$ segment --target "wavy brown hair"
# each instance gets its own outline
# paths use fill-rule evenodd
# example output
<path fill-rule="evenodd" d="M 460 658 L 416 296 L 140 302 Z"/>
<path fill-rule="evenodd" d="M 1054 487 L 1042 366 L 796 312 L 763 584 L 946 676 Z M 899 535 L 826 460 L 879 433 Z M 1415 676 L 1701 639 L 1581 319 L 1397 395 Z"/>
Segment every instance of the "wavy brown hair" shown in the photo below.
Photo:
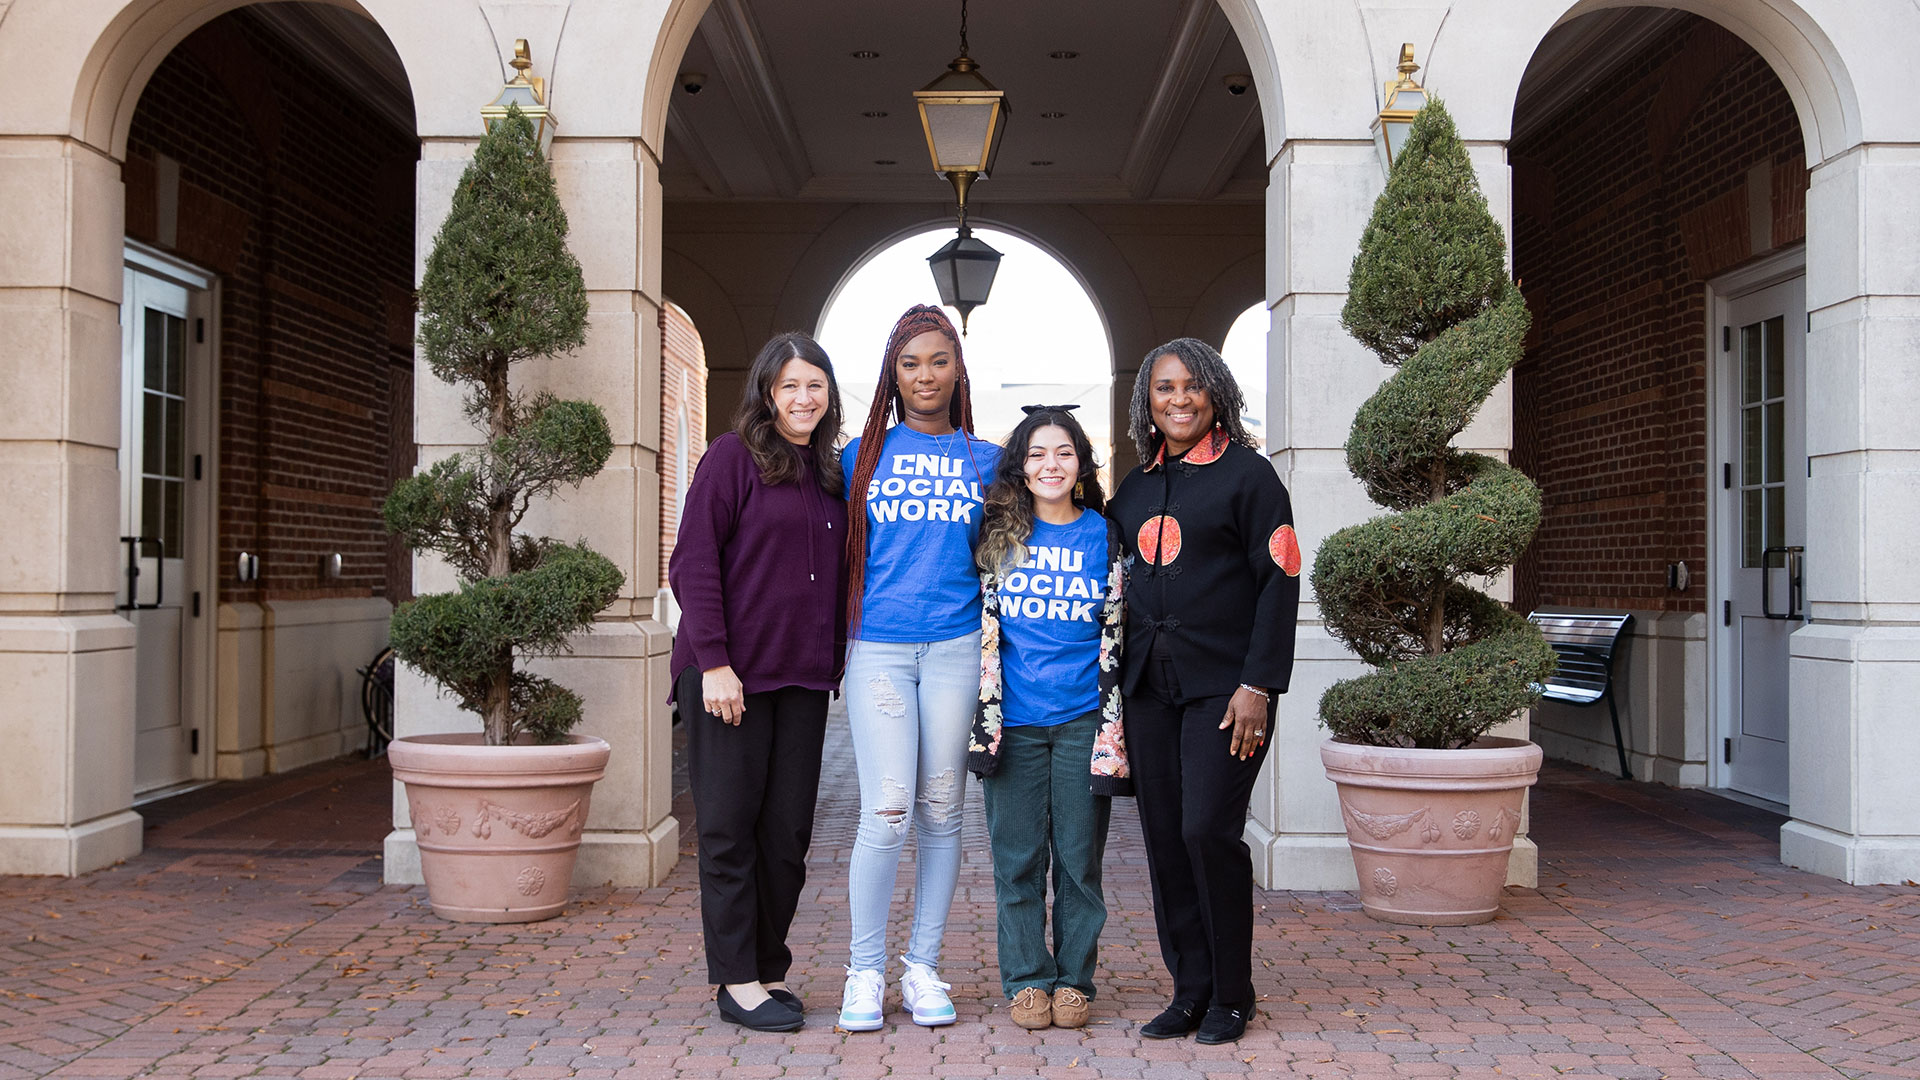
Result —
<path fill-rule="evenodd" d="M 1058 426 L 1068 433 L 1079 461 L 1075 504 L 1099 514 L 1104 511 L 1104 494 L 1098 479 L 1098 464 L 1091 444 L 1083 429 L 1067 410 L 1046 406 L 1033 408 L 1007 437 L 985 499 L 980 540 L 976 553 L 976 562 L 984 571 L 1003 572 L 1017 567 L 1034 527 L 1033 498 L 1026 481 L 1025 462 L 1034 433 L 1047 426 Z"/>
<path fill-rule="evenodd" d="M 837 496 L 841 493 L 843 476 L 837 446 L 843 418 L 839 388 L 828 355 L 816 341 L 804 333 L 789 331 L 770 338 L 753 360 L 734 419 L 734 430 L 752 456 L 763 483 L 769 486 L 798 481 L 803 474 L 801 462 L 791 443 L 778 430 L 771 394 L 787 361 L 798 359 L 825 372 L 828 384 L 827 411 L 811 433 L 808 444 L 813 453 L 815 476 L 821 488 Z"/>
<path fill-rule="evenodd" d="M 867 490 L 877 469 L 890 422 L 904 422 L 906 414 L 897 379 L 897 360 L 912 338 L 932 330 L 945 334 L 951 343 L 956 371 L 955 386 L 949 406 L 949 420 L 962 434 L 970 456 L 974 425 L 969 382 L 958 333 L 941 307 L 915 304 L 897 320 L 890 335 L 868 417 L 862 432 L 848 496 L 848 631 L 850 639 L 857 631 L 861 611 L 868 537 Z"/>

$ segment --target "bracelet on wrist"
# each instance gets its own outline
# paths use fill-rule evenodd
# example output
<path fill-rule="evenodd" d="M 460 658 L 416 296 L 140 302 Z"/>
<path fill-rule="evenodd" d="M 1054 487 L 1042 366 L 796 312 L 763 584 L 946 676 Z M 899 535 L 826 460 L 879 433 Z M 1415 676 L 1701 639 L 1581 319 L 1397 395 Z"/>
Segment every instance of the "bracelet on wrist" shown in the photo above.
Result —
<path fill-rule="evenodd" d="M 1245 690 L 1258 696 L 1264 700 L 1271 700 L 1271 695 L 1268 690 L 1245 683 L 1241 683 L 1238 688 Z"/>

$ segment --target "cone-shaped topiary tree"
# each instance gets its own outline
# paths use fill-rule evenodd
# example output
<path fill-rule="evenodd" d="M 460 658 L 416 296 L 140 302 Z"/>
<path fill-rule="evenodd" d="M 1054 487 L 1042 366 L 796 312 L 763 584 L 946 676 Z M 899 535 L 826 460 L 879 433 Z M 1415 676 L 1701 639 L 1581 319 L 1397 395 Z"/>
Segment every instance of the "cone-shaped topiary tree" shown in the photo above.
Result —
<path fill-rule="evenodd" d="M 1540 493 L 1528 478 L 1498 460 L 1449 447 L 1519 357 L 1530 317 L 1519 290 L 1505 272 L 1503 232 L 1489 213 L 1464 147 L 1444 106 L 1434 101 L 1421 110 L 1378 201 L 1353 263 L 1342 325 L 1397 372 L 1359 409 L 1346 448 L 1348 466 L 1375 502 L 1395 512 L 1337 532 L 1324 542 L 1315 559 L 1311 582 L 1329 631 L 1379 671 L 1334 685 L 1321 699 L 1320 718 L 1338 739 L 1366 744 L 1432 748 L 1462 747 L 1537 700 L 1535 686 L 1555 669 L 1554 653 L 1528 621 L 1459 579 L 1492 577 L 1519 557 L 1540 523 Z"/>
<path fill-rule="evenodd" d="M 486 744 L 507 745 L 524 735 L 542 742 L 559 742 L 581 717 L 581 699 L 550 680 L 515 670 L 515 658 L 565 653 L 570 637 L 617 597 L 624 576 L 609 560 L 585 546 L 515 533 L 533 500 L 597 474 L 613 451 L 610 428 L 599 406 L 540 393 L 529 398 L 511 392 L 508 371 L 515 362 L 570 351 L 584 343 L 587 305 L 580 267 L 565 245 L 568 223 L 529 122 L 513 109 L 482 138 L 429 254 L 420 291 L 420 349 L 436 378 L 470 386 L 465 415 L 486 431 L 486 443 L 398 483 L 383 505 L 386 524 L 412 547 L 441 554 L 461 577 L 457 592 L 427 595 L 400 606 L 391 622 L 392 646 L 399 657 L 435 680 L 483 719 Z"/>

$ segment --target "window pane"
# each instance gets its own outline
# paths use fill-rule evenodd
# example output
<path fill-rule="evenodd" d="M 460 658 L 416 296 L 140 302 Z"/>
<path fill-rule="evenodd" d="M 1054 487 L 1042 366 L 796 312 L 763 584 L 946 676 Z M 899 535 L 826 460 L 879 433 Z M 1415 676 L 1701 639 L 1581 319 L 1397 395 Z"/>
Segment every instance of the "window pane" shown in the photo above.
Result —
<path fill-rule="evenodd" d="M 1744 565 L 1747 569 L 1761 566 L 1761 552 L 1763 547 L 1762 490 L 1756 488 L 1743 492 L 1742 534 L 1745 553 Z"/>
<path fill-rule="evenodd" d="M 139 535 L 146 537 L 159 537 L 163 535 L 164 519 L 164 498 L 163 489 L 165 481 L 155 478 L 146 478 L 141 481 L 141 506 Z M 151 550 L 144 550 L 139 553 L 142 558 L 151 557 Z"/>
<path fill-rule="evenodd" d="M 164 531 L 160 534 L 165 544 L 165 553 L 168 558 L 179 558 L 184 551 L 183 536 L 184 508 L 184 482 L 177 480 L 164 481 L 165 509 Z"/>
<path fill-rule="evenodd" d="M 165 383 L 165 373 L 166 321 L 168 317 L 164 312 L 149 308 L 144 310 L 144 387 L 151 389 L 162 389 Z"/>
<path fill-rule="evenodd" d="M 183 401 L 175 399 L 165 399 L 165 474 L 170 477 L 180 478 L 184 476 L 183 454 L 184 448 Z M 1769 410 L 1778 410 L 1780 405 L 1768 406 Z"/>
<path fill-rule="evenodd" d="M 1766 488 L 1766 547 L 1777 547 L 1785 544 L 1785 518 L 1784 509 L 1785 491 L 1784 486 Z"/>
<path fill-rule="evenodd" d="M 166 428 L 165 419 L 166 400 L 156 393 L 143 393 L 143 419 L 139 471 L 148 474 L 158 474 L 163 472 Z"/>
<path fill-rule="evenodd" d="M 1741 485 L 1751 486 L 1761 483 L 1761 462 L 1763 446 L 1761 425 L 1763 417 L 1761 407 L 1750 407 L 1742 410 L 1741 458 L 1742 462 Z"/>
<path fill-rule="evenodd" d="M 1760 401 L 1762 392 L 1761 377 L 1761 324 L 1756 323 L 1741 328 L 1742 404 L 1751 404 Z"/>
<path fill-rule="evenodd" d="M 1765 395 L 1768 399 L 1781 397 L 1785 394 L 1784 379 L 1784 317 L 1777 316 L 1766 321 L 1764 339 L 1765 369 Z"/>
<path fill-rule="evenodd" d="M 1784 403 L 1776 402 L 1764 406 L 1765 420 L 1765 481 L 1770 484 L 1783 482 L 1784 458 Z"/>

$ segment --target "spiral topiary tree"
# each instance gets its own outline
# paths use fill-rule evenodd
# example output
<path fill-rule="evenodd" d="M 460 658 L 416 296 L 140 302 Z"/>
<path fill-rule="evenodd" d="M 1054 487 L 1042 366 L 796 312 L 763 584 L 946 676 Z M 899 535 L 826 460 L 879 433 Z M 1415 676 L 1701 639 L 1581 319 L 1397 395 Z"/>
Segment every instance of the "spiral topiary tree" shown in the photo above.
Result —
<path fill-rule="evenodd" d="M 1521 293 L 1505 271 L 1503 233 L 1489 211 L 1449 113 L 1435 100 L 1420 111 L 1372 214 L 1352 266 L 1342 325 L 1396 372 L 1359 410 L 1345 448 L 1348 466 L 1375 502 L 1395 512 L 1339 531 L 1324 541 L 1315 559 L 1311 582 L 1329 631 L 1378 671 L 1330 687 L 1321 700 L 1320 718 L 1339 740 L 1373 745 L 1433 748 L 1462 747 L 1538 700 L 1537 686 L 1555 669 L 1554 653 L 1530 622 L 1461 579 L 1492 577 L 1519 558 L 1540 523 L 1540 495 L 1530 479 L 1500 461 L 1449 446 L 1520 357 L 1530 317 Z"/>
<path fill-rule="evenodd" d="M 616 598 L 625 578 L 616 566 L 586 546 L 516 533 L 533 500 L 596 475 L 612 453 L 611 431 L 602 410 L 593 403 L 515 394 L 509 386 L 509 367 L 524 360 L 568 352 L 584 343 L 587 305 L 581 269 L 565 245 L 568 224 L 530 123 L 514 109 L 487 132 L 464 174 L 426 264 L 420 292 L 421 324 L 417 342 L 435 377 L 469 387 L 465 415 L 487 432 L 485 443 L 397 483 L 383 506 L 386 525 L 412 548 L 442 555 L 460 576 L 458 591 L 422 596 L 397 608 L 390 629 L 395 655 L 433 679 L 482 719 L 487 745 L 508 745 L 525 736 L 541 742 L 560 742 L 581 717 L 580 697 L 550 680 L 516 669 L 516 659 L 566 653 L 570 637 Z"/>

